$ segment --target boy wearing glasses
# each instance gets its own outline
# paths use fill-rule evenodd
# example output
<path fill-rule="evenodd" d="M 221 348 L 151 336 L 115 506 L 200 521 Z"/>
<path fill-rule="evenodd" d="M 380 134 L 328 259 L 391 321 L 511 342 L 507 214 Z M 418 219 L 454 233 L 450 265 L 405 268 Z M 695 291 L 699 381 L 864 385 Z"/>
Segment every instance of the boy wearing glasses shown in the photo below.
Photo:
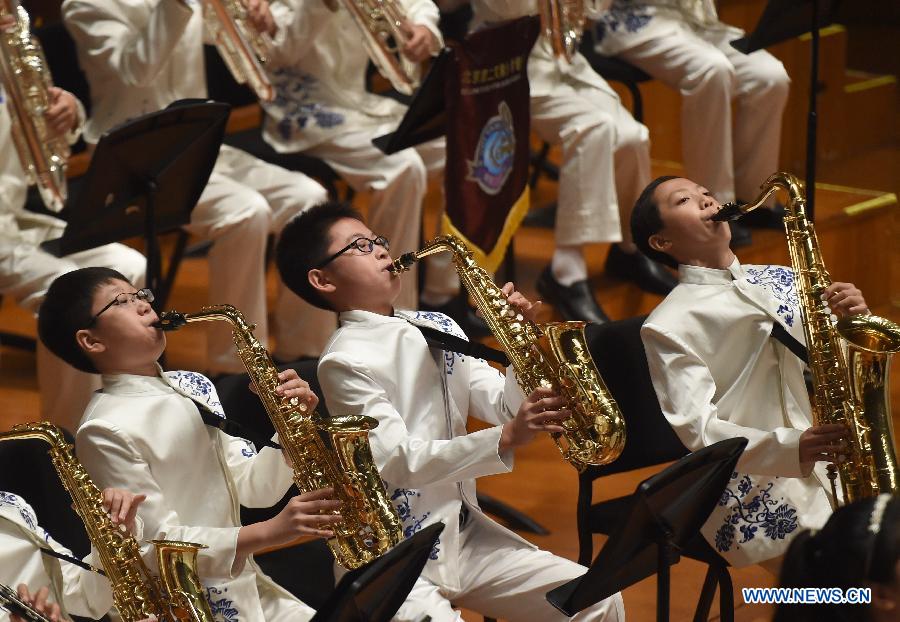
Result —
<path fill-rule="evenodd" d="M 75 439 L 78 456 L 97 485 L 141 490 L 148 496 L 138 513 L 144 524 L 143 542 L 163 538 L 203 543 L 209 547 L 200 551 L 197 565 L 212 609 L 219 619 L 238 619 L 251 622 L 309 620 L 315 612 L 266 577 L 255 564 L 252 554 L 263 549 L 285 545 L 302 536 L 331 537 L 329 525 L 340 519 L 340 514 L 318 514 L 338 509 L 339 503 L 330 499 L 331 490 L 321 490 L 294 497 L 280 514 L 270 520 L 241 526 L 238 506 L 268 507 L 279 501 L 292 483 L 292 473 L 278 451 L 267 447 L 257 453 L 252 444 L 204 424 L 201 411 L 225 418 L 212 382 L 200 374 L 185 371 L 163 372 L 156 362 L 165 349 L 166 336 L 156 325 L 158 318 L 149 303 L 153 295 L 147 290 L 136 290 L 120 273 L 104 268 L 86 268 L 63 275 L 52 284 L 40 312 L 38 327 L 41 340 L 58 356 L 82 371 L 102 375 L 102 390 L 97 392 L 86 410 Z M 314 407 L 318 399 L 292 369 L 281 373 L 279 392 Z M 149 543 L 141 548 L 146 560 L 153 558 Z"/>
<path fill-rule="evenodd" d="M 446 525 L 418 582 L 394 619 L 419 621 L 427 615 L 435 622 L 462 620 L 450 603 L 506 620 L 568 620 L 545 600 L 545 592 L 583 574 L 586 568 L 541 550 L 485 516 L 477 505 L 475 483 L 477 477 L 511 471 L 514 449 L 529 444 L 539 431 L 562 431 L 559 421 L 569 416 L 560 397 L 542 388 L 523 399 L 511 370 L 504 376 L 482 360 L 438 347 L 430 348 L 418 327 L 430 328 L 466 339 L 452 319 L 439 313 L 396 310 L 393 305 L 401 290 L 401 281 L 388 270 L 391 263 L 387 239 L 372 232 L 354 209 L 342 204 L 322 204 L 305 213 L 287 225 L 276 250 L 278 268 L 286 285 L 312 305 L 339 312 L 340 326 L 326 346 L 317 371 L 329 411 L 372 416 L 380 423 L 370 434 L 373 456 L 403 522 L 406 537 L 439 520 Z M 624 620 L 623 602 L 618 594 L 580 613 L 576 620 Z M 508 283 L 502 290 L 525 317 L 533 318 L 536 308 Z M 471 415 L 493 426 L 467 434 L 466 419 Z"/>

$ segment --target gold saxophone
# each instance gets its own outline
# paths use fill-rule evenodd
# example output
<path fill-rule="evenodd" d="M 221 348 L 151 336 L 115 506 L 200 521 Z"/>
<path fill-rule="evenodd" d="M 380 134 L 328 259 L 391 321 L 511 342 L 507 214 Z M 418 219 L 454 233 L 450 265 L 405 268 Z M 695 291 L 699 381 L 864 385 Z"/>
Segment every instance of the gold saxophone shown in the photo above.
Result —
<path fill-rule="evenodd" d="M 202 308 L 201 312 L 185 314 L 171 311 L 161 314 L 158 326 L 164 330 L 174 330 L 189 322 L 210 321 L 225 321 L 230 323 L 238 355 L 256 387 L 268 415 L 278 435 L 282 450 L 293 470 L 294 482 L 301 493 L 324 488 L 333 488 L 342 505 L 340 510 L 343 520 L 332 528 L 336 536 L 328 540 L 328 544 L 338 563 L 349 569 L 355 569 L 383 554 L 403 539 L 401 524 L 396 510 L 390 502 L 372 456 L 367 433 L 379 424 L 372 417 L 351 415 L 324 417 L 315 412 L 309 414 L 307 406 L 295 398 L 284 398 L 274 391 L 280 383 L 277 370 L 268 352 L 253 334 L 255 326 L 247 323 L 242 313 L 231 305 L 216 305 Z M 330 440 L 330 446 L 326 445 L 320 433 L 324 433 Z"/>
<path fill-rule="evenodd" d="M 585 0 L 537 0 L 541 25 L 541 32 L 550 44 L 554 56 L 571 63 L 578 51 L 583 32 L 586 15 L 585 6 Z"/>
<path fill-rule="evenodd" d="M 844 503 L 888 493 L 900 493 L 900 479 L 894 447 L 888 381 L 890 354 L 900 351 L 900 325 L 878 316 L 858 315 L 841 318 L 835 326 L 831 319 L 831 311 L 822 304 L 821 296 L 832 280 L 824 265 L 814 227 L 805 214 L 806 201 L 802 182 L 792 174 L 779 172 L 770 176 L 762 186 L 762 193 L 753 203 L 742 205 L 727 203 L 712 220 L 733 220 L 761 206 L 778 189 L 787 190 L 789 197 L 784 221 L 792 267 L 795 274 L 814 389 L 813 415 L 816 425 L 834 423 L 844 424 L 850 431 L 848 460 L 836 466 L 829 464 L 832 491 L 837 502 L 835 469 L 840 475 Z M 843 347 L 845 343 L 849 352 L 845 358 Z"/>
<path fill-rule="evenodd" d="M 363 43 L 370 58 L 380 73 L 389 80 L 395 90 L 406 95 L 411 95 L 421 82 L 421 65 L 404 57 L 401 50 L 408 38 L 400 27 L 406 20 L 405 13 L 397 0 L 325 0 L 327 6 L 335 12 L 338 2 L 346 9 L 361 33 Z"/>
<path fill-rule="evenodd" d="M 272 42 L 266 34 L 258 31 L 250 19 L 242 0 L 202 0 L 204 24 L 215 43 L 217 49 L 235 80 L 240 84 L 248 84 L 262 102 L 271 102 L 275 96 L 275 90 L 263 67 L 271 52 Z"/>
<path fill-rule="evenodd" d="M 28 439 L 38 439 L 48 443 L 50 457 L 62 484 L 71 497 L 74 507 L 85 526 L 89 539 L 98 553 L 101 563 L 112 589 L 114 605 L 125 622 L 136 622 L 154 614 L 161 622 L 175 622 L 179 620 L 191 620 L 195 622 L 215 622 L 196 573 L 196 554 L 204 545 L 176 541 L 154 540 L 161 577 L 153 576 L 141 558 L 139 545 L 135 538 L 112 523 L 103 505 L 102 494 L 90 478 L 80 461 L 75 457 L 60 428 L 48 422 L 17 424 L 10 432 L 0 433 L 0 441 Z"/>
<path fill-rule="evenodd" d="M 8 586 L 0 583 L 0 608 L 6 609 L 9 612 L 18 616 L 27 622 L 50 622 L 50 618 L 46 617 L 24 601 L 19 597 L 17 592 Z"/>
<path fill-rule="evenodd" d="M 540 387 L 551 388 L 564 398 L 573 415 L 560 423 L 566 432 L 552 435 L 565 460 L 581 471 L 590 465 L 604 465 L 616 460 L 623 450 L 626 438 L 625 422 L 617 405 L 601 378 L 587 347 L 584 336 L 584 322 L 557 322 L 538 325 L 524 319 L 507 299 L 488 273 L 477 264 L 465 243 L 453 235 L 442 235 L 435 238 L 418 251 L 404 254 L 392 263 L 392 272 L 399 274 L 424 257 L 443 251 L 451 252 L 459 276 L 493 334 L 507 354 L 515 370 L 519 384 L 526 395 Z"/>
<path fill-rule="evenodd" d="M 53 136 L 43 116 L 50 106 L 49 90 L 54 85 L 40 42 L 31 34 L 29 15 L 15 0 L 0 0 L 0 17 L 13 17 L 17 22 L 8 32 L 0 32 L 0 79 L 8 101 L 13 143 L 22 166 L 30 182 L 36 185 L 43 201 L 50 210 L 57 212 L 64 206 L 67 195 L 66 169 L 70 152 L 69 146 L 64 137 Z"/>

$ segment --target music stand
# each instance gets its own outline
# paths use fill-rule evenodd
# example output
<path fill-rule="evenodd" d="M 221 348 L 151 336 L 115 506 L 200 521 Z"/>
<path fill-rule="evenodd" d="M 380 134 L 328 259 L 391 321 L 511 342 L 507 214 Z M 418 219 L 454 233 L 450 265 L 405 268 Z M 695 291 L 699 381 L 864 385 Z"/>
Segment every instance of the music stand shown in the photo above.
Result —
<path fill-rule="evenodd" d="M 547 593 L 547 600 L 566 615 L 571 616 L 653 574 L 657 574 L 657 621 L 669 621 L 670 566 L 679 560 L 679 549 L 698 532 L 720 499 L 741 454 L 748 442 L 746 438 L 740 437 L 722 441 L 688 455 L 641 483 L 626 505 L 622 520 L 585 574 Z"/>
<path fill-rule="evenodd" d="M 310 622 L 388 622 L 402 605 L 422 571 L 444 526 L 440 521 L 417 532 L 380 557 L 362 567 L 348 573 L 342 578 L 324 606 L 314 616 Z"/>
<path fill-rule="evenodd" d="M 414 95 L 396 131 L 372 139 L 373 144 L 385 154 L 392 154 L 442 136 L 446 133 L 446 106 L 444 96 L 444 86 L 447 70 L 453 55 L 451 48 L 445 47 L 434 60 L 420 87 Z"/>
<path fill-rule="evenodd" d="M 210 176 L 221 145 L 230 108 L 227 104 L 202 100 L 180 100 L 161 110 L 130 120 L 104 133 L 98 142 L 80 192 L 67 208 L 67 224 L 63 237 L 42 243 L 42 247 L 58 257 L 131 237 L 145 237 L 147 264 L 147 286 L 156 292 L 156 306 L 162 308 L 169 292 L 161 290 L 161 272 L 157 235 L 185 225 Z"/>
<path fill-rule="evenodd" d="M 814 220 L 817 116 L 819 41 L 819 25 L 830 23 L 835 13 L 839 0 L 769 0 L 754 31 L 748 35 L 730 42 L 733 48 L 746 54 L 810 32 L 811 36 L 811 66 L 810 87 L 808 97 L 807 142 L 806 163 L 807 215 L 810 221 Z"/>

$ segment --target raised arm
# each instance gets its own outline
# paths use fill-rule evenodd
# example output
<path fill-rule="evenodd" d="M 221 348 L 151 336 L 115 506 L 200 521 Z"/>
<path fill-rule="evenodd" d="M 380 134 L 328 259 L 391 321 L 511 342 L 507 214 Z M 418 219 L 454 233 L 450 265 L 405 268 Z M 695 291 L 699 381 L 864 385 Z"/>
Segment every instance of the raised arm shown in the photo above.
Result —
<path fill-rule="evenodd" d="M 679 338 L 654 325 L 644 324 L 641 333 L 653 384 L 662 412 L 686 447 L 694 451 L 722 440 L 737 437 L 744 437 L 750 440 L 737 466 L 746 472 L 762 475 L 793 477 L 806 476 L 800 464 L 799 445 L 801 431 L 791 427 L 779 427 L 769 430 L 740 425 L 726 420 L 715 404 L 716 385 L 710 370 L 695 352 Z"/>
<path fill-rule="evenodd" d="M 411 435 L 403 418 L 393 405 L 384 389 L 364 366 L 337 353 L 329 353 L 320 360 L 318 376 L 329 411 L 333 413 L 366 415 L 378 419 L 379 425 L 370 434 L 373 456 L 383 478 L 395 485 L 417 488 L 440 483 L 457 482 L 486 475 L 508 472 L 511 468 L 511 455 L 501 456 L 498 449 L 502 427 L 497 426 L 446 440 L 428 440 Z M 433 413 L 421 413 L 437 422 L 445 422 L 443 410 Z"/>

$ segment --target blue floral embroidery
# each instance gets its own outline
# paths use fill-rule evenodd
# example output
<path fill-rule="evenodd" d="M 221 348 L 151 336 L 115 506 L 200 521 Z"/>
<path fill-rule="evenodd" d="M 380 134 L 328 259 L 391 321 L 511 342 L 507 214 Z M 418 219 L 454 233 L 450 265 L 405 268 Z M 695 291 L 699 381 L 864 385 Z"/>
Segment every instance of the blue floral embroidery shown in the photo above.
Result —
<path fill-rule="evenodd" d="M 617 0 L 595 23 L 595 40 L 599 43 L 608 32 L 613 33 L 622 30 L 629 33 L 634 33 L 642 29 L 651 21 L 653 14 L 650 7 L 645 4 L 626 0 Z"/>
<path fill-rule="evenodd" d="M 343 114 L 328 109 L 321 104 L 313 101 L 317 88 L 318 80 L 311 75 L 289 68 L 281 68 L 272 72 L 272 80 L 275 91 L 275 97 L 272 103 L 266 106 L 280 110 L 282 117 L 276 126 L 279 134 L 286 140 L 292 139 L 295 131 L 304 130 L 311 121 L 322 128 L 328 129 L 342 124 L 346 121 Z"/>
<path fill-rule="evenodd" d="M 776 312 L 788 326 L 792 326 L 799 307 L 799 302 L 795 285 L 794 273 L 791 269 L 780 266 L 769 265 L 760 268 L 746 267 L 745 271 L 747 275 L 746 279 L 749 284 L 760 286 L 769 291 L 779 304 Z"/>
<path fill-rule="evenodd" d="M 428 323 L 434 324 L 437 329 L 463 339 L 469 339 L 466 335 L 453 319 L 447 316 L 442 313 L 430 311 L 416 311 L 412 313 L 411 320 L 415 323 L 419 323 L 423 324 Z"/>
<path fill-rule="evenodd" d="M 730 551 L 734 544 L 739 531 L 741 537 L 736 544 L 743 544 L 754 539 L 762 527 L 762 533 L 771 540 L 782 540 L 798 528 L 797 509 L 782 500 L 772 498 L 771 492 L 774 482 L 770 482 L 765 488 L 756 487 L 749 475 L 734 472 L 729 483 L 718 502 L 719 507 L 729 506 L 724 522 L 715 533 L 715 547 L 720 552 Z M 750 496 L 755 487 L 757 494 Z"/>
<path fill-rule="evenodd" d="M 0 506 L 8 506 L 17 510 L 26 526 L 40 536 L 49 543 L 50 538 L 50 534 L 44 529 L 38 525 L 37 518 L 33 510 L 26 501 L 16 494 L 3 491 L 0 491 Z"/>
<path fill-rule="evenodd" d="M 181 391 L 205 403 L 208 408 L 221 417 L 226 418 L 213 383 L 207 378 L 201 374 L 195 372 L 185 371 L 173 371 L 171 372 L 166 372 L 166 377 Z"/>
<path fill-rule="evenodd" d="M 426 520 L 430 516 L 431 512 L 426 512 L 420 517 L 413 515 L 412 502 L 417 498 L 422 496 L 420 491 L 413 489 L 404 489 L 400 488 L 393 491 L 391 498 L 404 525 L 403 533 L 405 538 L 409 538 L 415 533 L 423 528 Z M 437 560 L 440 551 L 439 547 L 441 539 L 437 539 L 428 559 Z"/>
<path fill-rule="evenodd" d="M 206 587 L 206 597 L 211 609 L 213 616 L 217 622 L 239 622 L 239 611 L 234 605 L 232 600 L 222 596 L 229 588 Z"/>

